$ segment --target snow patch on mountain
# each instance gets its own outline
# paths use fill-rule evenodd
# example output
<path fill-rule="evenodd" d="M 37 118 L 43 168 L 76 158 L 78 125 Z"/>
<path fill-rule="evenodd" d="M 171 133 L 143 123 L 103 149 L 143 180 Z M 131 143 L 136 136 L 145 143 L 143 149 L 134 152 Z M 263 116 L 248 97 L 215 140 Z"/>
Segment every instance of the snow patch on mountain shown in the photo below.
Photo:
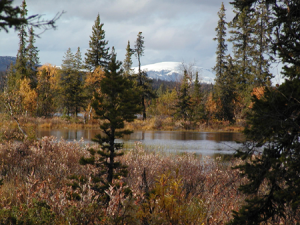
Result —
<path fill-rule="evenodd" d="M 158 63 L 141 66 L 141 70 L 146 71 L 148 76 L 152 79 L 159 79 L 169 81 L 180 81 L 183 76 L 183 64 L 180 62 L 160 62 Z M 198 71 L 199 77 L 200 82 L 205 83 L 214 83 L 215 75 L 210 69 L 207 69 L 202 67 L 196 66 L 191 66 L 191 70 L 195 73 L 197 71 Z M 137 73 L 138 71 L 138 67 L 134 67 L 134 72 Z"/>

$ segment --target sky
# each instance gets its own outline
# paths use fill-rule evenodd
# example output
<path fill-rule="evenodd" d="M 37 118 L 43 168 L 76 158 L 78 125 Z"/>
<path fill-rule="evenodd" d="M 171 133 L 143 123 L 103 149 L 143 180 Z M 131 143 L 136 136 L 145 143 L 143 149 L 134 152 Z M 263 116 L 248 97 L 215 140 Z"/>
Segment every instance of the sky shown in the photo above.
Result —
<path fill-rule="evenodd" d="M 100 20 L 105 31 L 105 38 L 108 42 L 108 48 L 114 46 L 116 51 L 118 60 L 123 61 L 125 57 L 127 43 L 129 40 L 132 48 L 140 31 L 144 37 L 145 45 L 144 55 L 141 59 L 141 64 L 144 65 L 162 62 L 182 62 L 188 64 L 192 64 L 209 69 L 215 66 L 216 58 L 215 51 L 216 53 L 217 42 L 212 39 L 217 35 L 215 30 L 219 18 L 217 14 L 220 9 L 222 1 L 218 0 L 84 0 L 26 0 L 28 12 L 28 15 L 38 14 L 42 14 L 44 19 L 52 19 L 58 12 L 66 11 L 56 23 L 58 29 L 52 30 L 48 30 L 40 35 L 36 42 L 36 46 L 39 50 L 39 56 L 41 64 L 49 63 L 58 66 L 62 64 L 63 57 L 69 47 L 74 54 L 79 46 L 82 53 L 82 58 L 84 59 L 86 51 L 89 47 L 89 41 L 92 34 L 92 27 L 98 14 L 100 15 Z M 1 29 L 0 38 L 0 56 L 16 56 L 18 48 L 18 33 L 11 29 L 8 33 Z M 223 0 L 226 11 L 226 19 L 228 22 L 234 17 L 233 8 L 229 3 L 232 0 Z M 14 0 L 14 5 L 21 5 L 22 0 Z M 133 56 L 133 66 L 137 66 L 137 59 Z M 37 34 L 42 31 L 36 30 Z"/>
<path fill-rule="evenodd" d="M 114 46 L 116 50 L 118 60 L 124 60 L 128 40 L 133 48 L 138 33 L 141 32 L 144 37 L 145 45 L 145 50 L 144 55 L 141 59 L 142 65 L 150 64 L 165 61 L 183 62 L 188 64 L 193 63 L 208 68 L 214 67 L 215 61 L 216 41 L 212 41 L 216 34 L 215 29 L 217 25 L 218 18 L 217 14 L 221 6 L 222 1 L 216 0 L 103 0 L 26 0 L 28 12 L 28 15 L 38 14 L 42 14 L 45 19 L 54 17 L 56 13 L 66 11 L 57 22 L 57 30 L 49 30 L 39 36 L 36 42 L 36 46 L 39 50 L 39 55 L 41 64 L 48 63 L 61 66 L 64 55 L 69 47 L 75 53 L 78 47 L 80 47 L 83 59 L 86 51 L 89 47 L 89 42 L 92 31 L 92 27 L 99 12 L 101 22 L 105 31 L 105 38 L 108 42 L 108 48 Z M 18 33 L 11 29 L 7 34 L 3 29 L 0 34 L 0 56 L 16 56 L 18 48 Z M 232 8 L 228 0 L 223 2 L 227 11 L 227 19 L 229 20 L 233 17 Z M 21 5 L 22 0 L 14 0 L 14 5 Z M 137 66 L 137 61 L 133 55 L 134 66 Z M 37 33 L 42 31 L 35 30 Z"/>

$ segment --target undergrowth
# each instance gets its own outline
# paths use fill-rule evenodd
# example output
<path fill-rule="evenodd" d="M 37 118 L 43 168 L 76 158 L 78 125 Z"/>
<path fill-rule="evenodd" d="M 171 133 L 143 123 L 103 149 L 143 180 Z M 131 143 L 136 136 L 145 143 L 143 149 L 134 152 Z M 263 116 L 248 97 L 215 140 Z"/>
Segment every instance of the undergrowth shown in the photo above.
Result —
<path fill-rule="evenodd" d="M 146 150 L 138 143 L 121 158 L 121 162 L 128 166 L 128 177 L 122 178 L 120 187 L 111 186 L 107 192 L 111 199 L 108 206 L 104 206 L 97 201 L 98 196 L 91 188 L 91 175 L 94 171 L 93 167 L 79 165 L 79 159 L 83 156 L 87 156 L 89 146 L 85 146 L 80 142 L 68 142 L 51 137 L 45 137 L 39 141 L 5 142 L 0 145 L 0 180 L 3 179 L 3 183 L 0 189 L 0 224 L 7 224 L 157 224 L 222 224 L 231 219 L 231 210 L 237 210 L 244 200 L 244 196 L 239 193 L 238 187 L 242 181 L 238 175 L 238 171 L 231 170 L 231 166 L 236 165 L 239 161 L 231 161 L 224 163 L 220 160 L 204 159 L 194 154 L 183 153 L 178 155 Z M 131 189 L 131 195 L 125 194 L 124 189 Z"/>

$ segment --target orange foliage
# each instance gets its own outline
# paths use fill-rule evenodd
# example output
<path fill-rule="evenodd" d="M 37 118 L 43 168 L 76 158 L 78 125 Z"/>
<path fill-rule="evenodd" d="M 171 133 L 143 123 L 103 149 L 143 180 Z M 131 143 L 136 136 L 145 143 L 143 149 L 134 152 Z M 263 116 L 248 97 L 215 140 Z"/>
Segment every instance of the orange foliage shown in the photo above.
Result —
<path fill-rule="evenodd" d="M 103 69 L 99 66 L 92 72 L 88 73 L 85 82 L 85 87 L 88 88 L 92 89 L 92 91 L 100 92 L 100 83 L 103 78 L 105 75 L 105 73 Z"/>
<path fill-rule="evenodd" d="M 42 75 L 43 71 L 46 71 L 46 77 L 44 79 L 48 81 L 50 84 L 51 89 L 56 90 L 58 88 L 59 76 L 58 69 L 57 67 L 50 64 L 45 64 L 38 68 L 38 70 L 37 77 L 40 82 Z"/>
<path fill-rule="evenodd" d="M 36 91 L 30 87 L 30 80 L 26 78 L 24 78 L 20 83 L 20 88 L 19 92 L 21 97 L 22 97 L 22 102 L 24 109 L 32 114 L 36 111 L 36 107 L 37 95 Z"/>
<path fill-rule="evenodd" d="M 264 96 L 265 88 L 266 87 L 257 87 L 253 88 L 253 90 L 251 94 L 251 96 L 256 96 L 258 100 L 259 99 L 260 99 Z M 249 107 L 251 110 L 253 106 L 253 102 L 251 102 Z"/>
<path fill-rule="evenodd" d="M 257 88 L 253 88 L 253 90 L 251 94 L 252 96 L 256 96 L 258 99 L 262 99 L 260 98 L 264 95 L 265 87 L 255 87 Z"/>

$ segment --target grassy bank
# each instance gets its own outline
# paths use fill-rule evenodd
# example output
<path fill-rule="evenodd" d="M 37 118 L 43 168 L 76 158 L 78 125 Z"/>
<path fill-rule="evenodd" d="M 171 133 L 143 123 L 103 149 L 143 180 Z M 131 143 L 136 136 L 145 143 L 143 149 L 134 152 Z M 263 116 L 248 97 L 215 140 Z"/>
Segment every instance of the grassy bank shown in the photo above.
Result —
<path fill-rule="evenodd" d="M 150 224 L 223 224 L 231 218 L 231 211 L 239 208 L 244 198 L 237 190 L 241 182 L 237 171 L 231 170 L 231 166 L 240 162 L 231 160 L 225 163 L 218 160 L 204 159 L 193 154 L 182 154 L 176 155 L 144 150 L 138 142 L 135 147 L 119 159 L 128 166 L 128 177 L 122 178 L 123 184 L 120 189 L 116 190 L 112 188 L 108 191 L 111 199 L 109 206 L 105 207 L 97 201 L 97 197 L 90 187 L 90 174 L 96 171 L 91 167 L 78 165 L 80 157 L 87 155 L 88 146 L 82 147 L 81 143 L 68 143 L 64 141 L 59 141 L 51 137 L 46 137 L 39 141 L 19 143 L 6 142 L 0 145 L 0 157 L 1 161 L 0 168 L 3 184 L 0 189 L 0 224 L 7 224 L 23 223 L 30 224 L 142 224 L 146 221 Z M 127 186 L 132 190 L 132 195 L 126 195 L 121 191 Z M 74 180 L 68 179 L 75 174 L 78 179 L 74 188 Z"/>
<path fill-rule="evenodd" d="M 244 129 L 242 120 L 233 125 L 228 122 L 224 121 L 201 122 L 193 123 L 182 121 L 177 121 L 170 117 L 153 117 L 145 120 L 137 119 L 133 122 L 129 123 L 125 123 L 126 128 L 132 130 L 184 130 L 207 131 L 217 131 L 240 132 Z M 86 122 L 80 117 L 75 118 L 69 117 L 38 118 L 21 117 L 19 119 L 22 126 L 27 129 L 61 129 L 65 128 L 72 129 L 99 129 L 99 121 L 95 119 L 92 119 Z M 13 121 L 3 118 L 0 122 L 1 127 L 5 128 L 17 128 L 17 123 Z"/>

